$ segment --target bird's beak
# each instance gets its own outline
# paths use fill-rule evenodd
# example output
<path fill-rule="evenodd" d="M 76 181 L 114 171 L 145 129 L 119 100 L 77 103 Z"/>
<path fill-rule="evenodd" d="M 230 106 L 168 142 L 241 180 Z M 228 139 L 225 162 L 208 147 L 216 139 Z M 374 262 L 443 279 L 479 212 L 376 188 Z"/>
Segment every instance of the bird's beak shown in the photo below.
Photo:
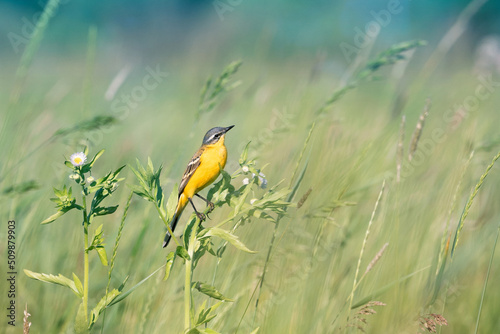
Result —
<path fill-rule="evenodd" d="M 234 127 L 234 125 L 230 125 L 232 126 L 227 127 L 224 129 L 224 133 L 228 132 L 228 131 Z"/>

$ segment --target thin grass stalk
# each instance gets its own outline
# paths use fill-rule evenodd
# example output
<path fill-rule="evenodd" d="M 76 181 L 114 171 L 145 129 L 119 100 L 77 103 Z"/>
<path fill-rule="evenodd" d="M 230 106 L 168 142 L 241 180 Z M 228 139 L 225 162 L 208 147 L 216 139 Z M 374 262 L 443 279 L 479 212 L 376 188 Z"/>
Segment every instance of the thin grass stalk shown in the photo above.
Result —
<path fill-rule="evenodd" d="M 351 62 L 341 78 L 341 82 L 340 83 L 341 87 L 345 87 L 355 72 L 359 69 L 361 65 L 368 62 L 370 54 L 379 36 L 380 29 L 375 35 L 371 37 L 367 44 L 358 52 L 354 60 Z"/>
<path fill-rule="evenodd" d="M 11 104 L 16 104 L 20 96 L 22 88 L 35 54 L 38 50 L 49 22 L 54 15 L 60 4 L 60 0 L 49 0 L 46 5 L 35 27 L 31 38 L 22 55 L 19 66 L 16 72 L 16 82 L 11 97 Z"/>
<path fill-rule="evenodd" d="M 374 267 L 383 255 L 387 247 L 388 247 L 389 243 L 385 243 L 369 264 L 360 279 L 359 279 L 355 288 L 355 290 L 357 289 L 365 277 Z"/>
<path fill-rule="evenodd" d="M 408 156 L 409 161 L 411 161 L 415 152 L 417 151 L 418 145 L 425 123 L 425 121 L 428 115 L 430 107 L 431 107 L 431 101 L 428 97 L 425 104 L 424 110 L 420 116 L 412 137 L 410 146 L 409 151 L 409 158 Z"/>
<path fill-rule="evenodd" d="M 447 243 L 448 238 L 449 240 L 449 230 L 451 221 L 451 217 L 455 208 L 457 204 L 458 194 L 461 188 L 462 183 L 475 152 L 472 151 L 465 165 L 461 174 L 453 196 L 452 203 L 449 209 L 447 217 L 445 229 L 444 228 L 440 249 L 440 253 L 436 270 L 436 275 L 438 274 L 445 255 L 445 250 Z"/>
<path fill-rule="evenodd" d="M 23 326 L 23 334 L 29 334 L 30 328 L 32 323 L 29 321 L 29 317 L 32 315 L 29 313 L 28 314 L 27 304 L 26 302 L 25 311 L 24 309 Z"/>
<path fill-rule="evenodd" d="M 398 184 L 400 181 L 401 171 L 404 155 L 404 147 L 405 127 L 406 119 L 405 115 L 403 115 L 401 120 L 400 127 L 399 137 L 397 149 L 397 175 L 396 180 Z"/>
<path fill-rule="evenodd" d="M 135 192 L 131 191 L 128 197 L 124 210 L 118 231 L 114 246 L 113 251 L 112 257 L 109 265 L 108 276 L 107 287 L 106 285 L 105 296 L 108 295 L 112 274 L 114 268 L 118 247 L 120 242 L 123 229 L 130 205 L 134 193 Z M 103 323 L 101 329 L 101 334 L 102 334 L 105 326 L 106 310 L 108 308 L 105 308 L 103 314 Z"/>
<path fill-rule="evenodd" d="M 89 279 L 89 265 L 88 246 L 89 248 L 88 228 L 89 224 L 87 212 L 86 196 L 84 192 L 82 197 L 83 203 L 83 213 L 84 245 L 84 277 L 83 306 L 85 314 L 85 320 L 88 325 L 88 301 Z"/>
<path fill-rule="evenodd" d="M 14 107 L 19 100 L 29 68 L 42 40 L 46 28 L 52 16 L 53 16 L 59 5 L 60 0 L 49 0 L 35 26 L 32 36 L 21 57 L 20 64 L 17 68 L 13 88 L 5 114 L 0 116 L 0 143 L 2 143 L 8 132 L 8 127 L 14 126 L 11 120 L 16 111 Z M 19 154 L 15 150 L 11 149 L 8 155 Z M 2 175 L 0 181 L 4 181 L 5 175 Z M 10 159 L 5 160 L 9 161 Z"/>
<path fill-rule="evenodd" d="M 389 243 L 385 243 L 383 246 L 375 256 L 372 260 L 367 267 L 363 276 L 365 275 L 372 270 L 377 263 L 383 255 L 385 251 L 389 245 Z"/>
<path fill-rule="evenodd" d="M 86 71 L 84 80 L 83 85 L 83 93 L 82 114 L 85 115 L 87 114 L 89 108 L 90 92 L 92 80 L 92 74 L 94 70 L 94 66 L 96 51 L 97 30 L 96 26 L 91 26 L 88 31 L 88 40 L 86 66 Z"/>
<path fill-rule="evenodd" d="M 184 298 L 184 326 L 186 333 L 190 328 L 190 323 L 191 313 L 194 314 L 194 306 L 192 302 L 191 289 L 192 277 L 193 265 L 193 261 L 195 249 L 196 237 L 200 219 L 196 217 L 192 229 L 188 248 L 189 260 L 186 260 L 185 267 L 185 275 Z"/>
<path fill-rule="evenodd" d="M 368 224 L 364 239 L 362 245 L 357 265 L 354 279 L 353 283 L 353 287 L 349 298 L 349 302 L 348 315 L 350 315 L 350 311 L 352 306 L 354 295 L 357 285 L 357 280 L 364 252 L 370 231 L 372 225 L 374 220 L 377 209 L 382 197 L 385 187 L 385 180 L 384 180 L 376 202 L 373 210 L 371 216 L 371 218 Z"/>
<path fill-rule="evenodd" d="M 157 292 L 158 288 L 161 284 L 162 278 L 161 276 L 157 276 L 157 281 L 150 290 L 142 313 L 141 312 L 140 322 L 138 327 L 137 334 L 141 334 L 144 333 L 144 329 L 148 318 L 148 314 L 149 316 L 151 312 L 151 305 L 155 296 L 157 296 Z"/>
<path fill-rule="evenodd" d="M 222 257 L 218 257 L 217 260 L 214 270 L 214 275 L 213 273 L 211 285 L 214 286 L 215 286 L 215 281 Z M 244 220 L 242 219 L 241 219 L 237 221 L 237 222 L 233 227 L 231 231 L 232 234 L 235 234 L 234 233 Z M 224 241 L 220 247 L 218 248 L 220 249 L 228 246 L 228 241 Z M 211 302 L 212 298 L 209 298 L 208 305 L 208 309 L 211 305 Z"/>
<path fill-rule="evenodd" d="M 315 122 L 313 122 L 311 126 L 303 146 L 296 164 L 294 170 L 294 171 L 290 180 L 289 188 L 292 188 L 293 182 L 298 171 L 300 165 L 303 159 L 304 154 L 310 140 L 315 127 Z"/>
<path fill-rule="evenodd" d="M 451 252 L 451 258 L 453 258 L 455 250 L 459 240 L 460 233 L 463 228 L 466 217 L 467 218 L 469 211 L 476 196 L 484 181 L 493 167 L 496 162 L 500 157 L 500 151 L 496 156 L 495 156 L 483 175 L 480 178 L 474 189 L 471 194 L 468 201 L 465 206 L 457 227 L 453 244 Z"/>
<path fill-rule="evenodd" d="M 258 285 L 259 292 L 256 299 L 254 314 L 254 323 L 256 315 L 262 289 L 264 283 L 265 277 L 269 263 L 271 258 L 271 254 L 274 248 L 274 244 L 276 239 L 279 224 L 284 215 L 282 214 L 277 217 L 276 219 L 272 237 L 270 243 L 266 257 L 263 270 L 261 275 L 261 279 Z M 287 197 L 287 202 L 291 202 L 295 194 L 295 190 L 298 188 L 299 184 L 296 184 L 293 188 L 292 186 L 296 175 L 304 156 L 305 151 L 308 145 L 315 127 L 315 122 L 313 122 L 311 126 L 301 151 L 293 173 L 290 181 L 289 188 L 293 189 L 288 198 Z M 298 181 L 302 181 L 300 177 Z M 287 208 L 285 208 L 285 213 Z"/>
<path fill-rule="evenodd" d="M 483 303 L 484 303 L 485 294 L 487 286 L 494 257 L 498 239 L 500 232 L 500 223 L 499 223 L 495 240 L 491 254 L 489 263 L 487 273 L 483 287 L 478 313 L 476 322 L 475 331 L 474 333 L 477 334 L 478 332 Z"/>

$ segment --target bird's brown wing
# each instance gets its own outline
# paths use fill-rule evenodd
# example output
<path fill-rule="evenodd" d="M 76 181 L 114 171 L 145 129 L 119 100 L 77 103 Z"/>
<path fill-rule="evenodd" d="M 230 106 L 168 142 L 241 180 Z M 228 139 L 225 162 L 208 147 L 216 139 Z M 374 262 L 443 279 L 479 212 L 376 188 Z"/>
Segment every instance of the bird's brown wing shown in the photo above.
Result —
<path fill-rule="evenodd" d="M 202 148 L 201 148 L 197 151 L 191 159 L 187 166 L 179 186 L 178 196 L 180 196 L 184 190 L 184 189 L 194 173 L 199 166 L 201 162 L 201 156 L 204 150 L 203 146 Z"/>

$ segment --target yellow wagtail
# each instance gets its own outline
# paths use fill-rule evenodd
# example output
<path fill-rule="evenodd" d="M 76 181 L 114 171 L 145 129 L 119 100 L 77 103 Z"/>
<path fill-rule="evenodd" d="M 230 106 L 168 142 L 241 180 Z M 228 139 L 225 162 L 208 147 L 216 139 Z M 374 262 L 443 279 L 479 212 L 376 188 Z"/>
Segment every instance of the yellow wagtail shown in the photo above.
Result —
<path fill-rule="evenodd" d="M 227 127 L 216 127 L 209 130 L 204 137 L 202 145 L 189 162 L 182 178 L 178 191 L 178 201 L 174 216 L 170 225 L 173 232 L 186 205 L 190 202 L 196 214 L 201 221 L 205 220 L 205 215 L 197 211 L 192 199 L 195 195 L 204 200 L 210 207 L 209 213 L 214 209 L 214 204 L 197 193 L 216 180 L 227 161 L 227 150 L 224 144 L 225 135 L 234 125 Z M 171 235 L 167 231 L 162 247 L 166 247 L 171 239 Z"/>

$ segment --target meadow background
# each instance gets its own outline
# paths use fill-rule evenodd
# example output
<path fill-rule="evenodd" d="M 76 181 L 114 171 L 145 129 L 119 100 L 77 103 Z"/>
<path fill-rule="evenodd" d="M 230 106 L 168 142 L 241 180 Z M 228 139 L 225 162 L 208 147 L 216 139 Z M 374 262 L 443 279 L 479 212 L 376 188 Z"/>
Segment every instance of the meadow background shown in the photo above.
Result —
<path fill-rule="evenodd" d="M 167 198 L 210 127 L 236 125 L 227 135 L 228 173 L 236 172 L 240 155 L 250 140 L 249 155 L 263 170 L 269 186 L 287 187 L 298 163 L 305 173 L 292 203 L 278 226 L 264 219 L 251 218 L 235 232 L 254 255 L 229 247 L 219 265 L 215 285 L 233 301 L 223 304 L 209 326 L 221 333 L 290 333 L 423 333 L 422 323 L 439 313 L 449 325 L 435 328 L 440 333 L 500 333 L 499 253 L 494 251 L 500 220 L 500 169 L 494 164 L 472 203 L 451 260 L 451 245 L 469 196 L 500 148 L 500 35 L 500 3 L 493 1 L 400 1 L 396 8 L 393 1 L 165 1 L 88 1 L 64 0 L 57 7 L 33 39 L 33 29 L 45 6 L 45 1 L 3 1 L 0 5 L 0 95 L 1 127 L 0 142 L 1 272 L 7 272 L 7 220 L 16 220 L 17 313 L 15 329 L 6 324 L 7 274 L 0 278 L 2 309 L 1 333 L 22 333 L 22 311 L 26 304 L 31 315 L 31 333 L 71 333 L 79 302 L 68 289 L 29 279 L 21 269 L 45 273 L 82 276 L 83 244 L 80 215 L 73 211 L 44 227 L 39 223 L 54 212 L 52 187 L 75 186 L 63 161 L 88 144 L 91 155 L 106 150 L 92 171 L 96 177 L 139 159 L 145 165 L 149 156 L 156 166 L 163 165 L 161 183 Z M 160 271 L 120 303 L 107 310 L 103 333 L 180 333 L 183 328 L 183 268 L 177 261 L 166 283 Z M 117 287 L 128 274 L 130 287 L 165 264 L 167 251 L 160 246 L 166 229 L 152 206 L 134 195 L 122 233 L 111 284 Z M 241 59 L 241 67 L 229 80 L 235 87 L 221 95 L 213 111 L 198 113 L 200 92 L 208 76 L 217 77 L 229 63 Z M 125 179 L 109 201 L 120 205 L 116 213 L 102 218 L 108 256 L 112 250 L 129 190 L 127 184 L 138 184 L 128 166 L 119 174 Z M 395 43 L 424 39 L 428 44 L 403 52 L 404 58 L 382 67 L 362 80 L 353 81 L 370 60 Z M 95 305 L 107 284 L 108 271 L 92 252 L 90 304 Z M 196 280 L 211 281 L 217 258 L 205 256 L 194 273 Z M 386 304 L 371 307 L 377 314 L 361 306 L 348 312 L 355 276 L 358 282 L 372 260 L 377 259 L 355 290 L 351 303 L 377 301 Z M 408 157 L 419 118 L 429 108 L 412 161 Z M 223 206 L 212 213 L 208 227 L 227 217 L 229 208 Z M 322 109 L 333 93 L 352 83 L 350 90 Z M 192 210 L 188 208 L 181 219 L 180 234 Z M 155 81 L 143 81 L 152 72 L 160 73 Z M 255 190 L 250 197 L 260 197 L 267 189 Z M 270 259 L 266 261 L 273 234 L 275 238 Z M 266 274 L 262 289 L 258 289 L 266 262 Z M 237 188 L 242 185 L 242 177 L 231 180 Z M 92 332 L 101 332 L 101 317 Z M 402 170 L 397 178 L 398 160 Z"/>

